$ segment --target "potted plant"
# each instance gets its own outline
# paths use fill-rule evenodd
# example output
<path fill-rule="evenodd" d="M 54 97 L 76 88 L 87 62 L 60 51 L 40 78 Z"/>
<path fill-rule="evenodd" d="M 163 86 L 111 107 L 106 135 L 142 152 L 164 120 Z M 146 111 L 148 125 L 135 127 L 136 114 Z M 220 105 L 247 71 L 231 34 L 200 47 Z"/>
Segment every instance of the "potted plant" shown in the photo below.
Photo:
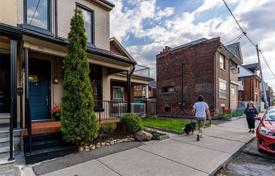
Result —
<path fill-rule="evenodd" d="M 51 111 L 52 117 L 53 118 L 57 121 L 60 121 L 61 117 L 61 110 L 60 106 L 55 104 L 52 109 Z"/>

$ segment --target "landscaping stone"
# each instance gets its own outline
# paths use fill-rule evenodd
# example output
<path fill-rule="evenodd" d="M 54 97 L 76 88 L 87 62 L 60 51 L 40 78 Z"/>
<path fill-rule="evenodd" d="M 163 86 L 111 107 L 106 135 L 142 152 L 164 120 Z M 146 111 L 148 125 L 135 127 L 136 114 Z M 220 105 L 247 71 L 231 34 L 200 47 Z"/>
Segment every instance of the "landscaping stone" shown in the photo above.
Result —
<path fill-rule="evenodd" d="M 93 150 L 97 147 L 95 145 L 91 144 L 90 146 L 90 150 Z"/>
<path fill-rule="evenodd" d="M 85 151 L 90 151 L 90 150 L 89 146 L 85 146 Z"/>
<path fill-rule="evenodd" d="M 101 142 L 101 146 L 103 147 L 107 144 L 105 142 Z"/>
<path fill-rule="evenodd" d="M 79 147 L 79 151 L 81 152 L 84 151 L 84 147 Z"/>
<path fill-rule="evenodd" d="M 143 130 L 138 131 L 135 135 L 135 138 L 139 141 L 147 141 L 151 140 L 153 136 L 152 135 L 152 134 L 145 131 Z"/>
<path fill-rule="evenodd" d="M 99 144 L 98 142 L 96 145 L 96 148 L 100 148 L 101 146 L 100 142 Z"/>

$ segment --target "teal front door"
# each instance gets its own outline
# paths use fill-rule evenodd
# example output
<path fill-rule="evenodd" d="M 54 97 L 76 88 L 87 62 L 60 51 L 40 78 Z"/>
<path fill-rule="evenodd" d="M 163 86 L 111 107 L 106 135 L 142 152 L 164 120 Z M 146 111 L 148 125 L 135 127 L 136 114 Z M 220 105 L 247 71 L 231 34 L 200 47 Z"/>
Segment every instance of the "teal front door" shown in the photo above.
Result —
<path fill-rule="evenodd" d="M 30 104 L 31 116 L 32 120 L 45 120 L 50 119 L 50 69 L 51 71 L 50 62 L 48 61 L 41 60 L 35 59 L 31 59 L 29 65 L 29 86 Z"/>

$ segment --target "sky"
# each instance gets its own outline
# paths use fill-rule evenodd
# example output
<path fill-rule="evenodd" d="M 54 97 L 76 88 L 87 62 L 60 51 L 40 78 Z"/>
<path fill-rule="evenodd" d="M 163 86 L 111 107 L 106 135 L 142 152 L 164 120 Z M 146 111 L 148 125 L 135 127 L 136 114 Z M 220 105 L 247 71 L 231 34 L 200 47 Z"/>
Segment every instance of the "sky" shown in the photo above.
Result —
<path fill-rule="evenodd" d="M 222 41 L 225 45 L 236 42 L 240 42 L 243 58 L 245 64 L 257 62 L 256 49 L 244 37 L 238 38 L 241 33 L 234 20 L 224 5 L 222 0 L 109 0 L 115 4 L 115 8 L 111 11 L 110 21 L 111 29 L 111 37 L 116 37 L 136 60 L 140 64 L 150 67 L 151 71 L 151 76 L 155 78 L 156 70 L 155 59 L 157 54 L 166 46 L 174 47 L 201 38 L 221 37 Z M 275 19 L 273 15 L 275 8 L 275 0 L 226 0 L 229 6 L 240 23 L 252 40 L 259 45 L 271 69 L 275 72 Z M 263 73 L 265 81 L 275 90 L 275 78 L 262 60 Z"/>

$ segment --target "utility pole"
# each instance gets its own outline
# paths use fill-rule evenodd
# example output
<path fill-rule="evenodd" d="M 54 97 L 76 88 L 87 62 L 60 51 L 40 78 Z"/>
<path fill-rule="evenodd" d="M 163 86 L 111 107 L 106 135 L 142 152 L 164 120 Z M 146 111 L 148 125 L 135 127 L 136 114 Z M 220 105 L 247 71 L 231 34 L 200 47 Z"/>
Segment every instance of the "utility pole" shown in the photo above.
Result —
<path fill-rule="evenodd" d="M 263 75 L 261 64 L 259 53 L 259 49 L 257 44 L 256 46 L 257 54 L 259 67 L 260 71 L 260 73 L 262 84 L 263 91 L 264 97 L 265 108 L 269 107 L 268 106 L 268 103 L 267 98 L 266 89 L 264 80 Z"/>

